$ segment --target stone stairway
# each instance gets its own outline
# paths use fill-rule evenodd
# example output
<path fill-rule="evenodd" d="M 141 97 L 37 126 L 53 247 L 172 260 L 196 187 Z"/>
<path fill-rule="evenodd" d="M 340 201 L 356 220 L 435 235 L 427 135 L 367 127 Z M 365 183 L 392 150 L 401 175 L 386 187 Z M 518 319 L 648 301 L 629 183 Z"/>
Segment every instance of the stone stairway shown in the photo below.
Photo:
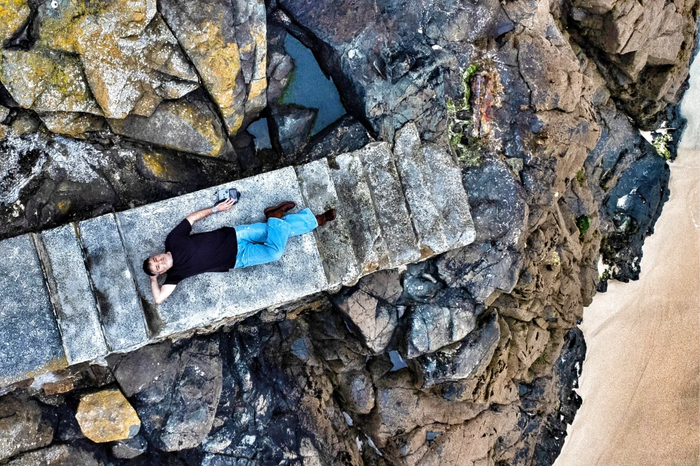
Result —
<path fill-rule="evenodd" d="M 319 292 L 354 284 L 362 275 L 415 262 L 473 242 L 475 234 L 460 170 L 447 152 L 435 145 L 421 145 L 417 129 L 409 124 L 398 133 L 393 148 L 387 143 L 372 143 L 355 152 L 274 171 L 115 214 L 109 214 L 35 234 L 28 234 L 0 242 L 0 369 L 0 387 L 81 362 L 99 360 L 113 352 L 126 352 L 160 339 L 193 331 L 208 331 L 224 323 Z M 315 213 L 336 207 L 339 218 L 310 234 L 291 238 L 281 261 L 249 268 L 201 275 L 184 280 L 164 303 L 156 307 L 151 296 L 149 278 L 141 270 L 143 259 L 163 250 L 166 234 L 189 213 L 213 205 L 219 189 L 235 187 L 243 193 L 240 202 L 229 212 L 211 216 L 194 225 L 194 232 L 264 221 L 263 208 L 290 199 L 300 208 L 308 205 Z"/>

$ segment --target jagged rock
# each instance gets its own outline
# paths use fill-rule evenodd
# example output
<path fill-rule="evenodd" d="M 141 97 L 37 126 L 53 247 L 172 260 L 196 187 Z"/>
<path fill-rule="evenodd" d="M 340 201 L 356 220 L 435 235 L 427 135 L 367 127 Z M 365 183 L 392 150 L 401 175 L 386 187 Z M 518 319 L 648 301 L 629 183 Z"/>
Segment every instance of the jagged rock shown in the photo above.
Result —
<path fill-rule="evenodd" d="M 139 432 L 141 424 L 137 414 L 121 392 L 117 389 L 111 389 L 82 396 L 76 414 L 76 418 L 84 435 L 95 443 L 105 443 L 134 437 Z"/>
<path fill-rule="evenodd" d="M 464 171 L 463 182 L 468 193 L 471 213 L 476 231 L 476 238 L 474 242 L 497 241 L 505 245 L 514 245 L 518 242 L 526 225 L 528 208 L 525 203 L 522 189 L 512 176 L 507 166 L 498 159 L 486 159 L 479 168 L 469 168 Z"/>
<path fill-rule="evenodd" d="M 53 9 L 50 3 L 41 4 L 38 11 L 36 24 L 38 39 L 36 48 L 50 49 L 78 55 L 92 94 L 107 118 L 124 118 L 131 113 L 148 117 L 163 99 L 177 99 L 199 87 L 197 75 L 179 46 L 177 41 L 156 11 L 156 4 L 154 0 L 117 1 L 94 7 L 86 7 L 81 0 L 71 0 L 59 9 Z"/>
<path fill-rule="evenodd" d="M 406 297 L 416 302 L 425 303 L 429 302 L 444 286 L 438 279 L 437 269 L 432 261 L 426 261 L 416 264 L 409 264 L 406 271 L 403 276 L 402 281 L 404 292 Z"/>
<path fill-rule="evenodd" d="M 528 371 L 535 361 L 542 356 L 550 340 L 550 333 L 535 322 L 530 323 L 526 323 L 508 319 L 508 324 L 512 337 L 508 364 L 511 375 L 514 380 L 521 380 L 530 381 L 532 378 Z M 554 361 L 549 361 L 550 364 Z"/>
<path fill-rule="evenodd" d="M 435 423 L 450 424 L 448 425 L 460 424 L 475 417 L 488 407 L 484 404 L 462 403 L 451 402 L 438 397 L 431 396 L 416 389 L 407 370 L 392 372 L 376 383 L 376 407 L 370 414 L 365 425 L 369 430 L 368 432 L 378 447 L 382 448 L 390 437 L 403 432 L 408 432 L 419 426 Z"/>
<path fill-rule="evenodd" d="M 216 114 L 205 99 L 197 96 L 191 95 L 184 99 L 162 102 L 152 113 L 149 117 L 131 115 L 123 119 L 112 119 L 108 120 L 110 126 L 115 133 L 185 152 L 216 157 L 227 155 L 232 149 L 225 132 Z"/>
<path fill-rule="evenodd" d="M 458 343 L 442 348 L 435 352 L 423 355 L 409 361 L 415 372 L 419 373 L 422 379 L 422 388 L 429 388 L 437 384 L 481 376 L 491 361 L 500 339 L 500 333 L 498 319 L 495 314 L 485 326 L 469 333 L 465 339 Z"/>
<path fill-rule="evenodd" d="M 350 294 L 343 294 L 333 298 L 334 302 L 352 323 L 366 344 L 372 351 L 379 353 L 383 351 L 390 341 L 398 322 L 399 311 L 394 304 L 401 294 L 402 290 L 398 273 L 394 270 L 377 272 L 362 278 L 356 291 Z"/>
<path fill-rule="evenodd" d="M 271 107 L 272 119 L 279 143 L 282 150 L 285 155 L 290 155 L 299 150 L 302 150 L 307 141 L 314 123 L 318 110 L 291 105 L 279 106 L 275 105 Z"/>
<path fill-rule="evenodd" d="M 98 116 L 85 113 L 69 112 L 47 112 L 39 114 L 41 120 L 51 132 L 70 136 L 83 139 L 86 137 L 86 132 L 101 131 L 105 126 L 105 120 Z"/>
<path fill-rule="evenodd" d="M 319 159 L 325 157 L 333 157 L 341 154 L 355 151 L 369 143 L 371 139 L 366 129 L 361 123 L 351 116 L 345 115 L 337 121 L 324 129 L 312 137 L 305 147 L 303 152 L 297 160 L 302 163 Z"/>
<path fill-rule="evenodd" d="M 343 406 L 347 411 L 360 414 L 368 414 L 374 406 L 375 402 L 375 397 L 374 388 L 372 384 L 372 379 L 366 370 L 351 370 L 343 372 L 338 375 L 338 392 L 343 402 Z"/>
<path fill-rule="evenodd" d="M 70 465 L 93 466 L 102 466 L 108 463 L 91 452 L 81 448 L 69 445 L 54 445 L 47 448 L 33 451 L 20 456 L 10 461 L 7 466 L 34 466 L 38 465 L 47 466 L 61 466 Z"/>
<path fill-rule="evenodd" d="M 135 437 L 117 442 L 113 445 L 111 450 L 113 455 L 117 458 L 126 459 L 132 459 L 141 455 L 147 450 L 147 442 L 143 436 L 137 435 Z"/>
<path fill-rule="evenodd" d="M 197 447 L 211 430 L 217 405 L 221 393 L 222 367 L 216 340 L 190 340 L 184 347 L 172 351 L 168 343 L 150 346 L 112 361 L 115 376 L 127 395 L 134 397 L 134 405 L 142 421 L 145 435 L 157 448 L 168 452 Z"/>
<path fill-rule="evenodd" d="M 3 43 L 11 38 L 16 34 L 29 17 L 30 11 L 29 2 L 25 0 L 9 0 L 3 2 L 0 6 L 0 17 L 2 20 L 0 23 L 0 43 Z"/>
<path fill-rule="evenodd" d="M 75 56 L 59 51 L 36 48 L 28 51 L 18 50 L 2 50 L 2 58 L 0 62 L 0 79 L 17 103 L 24 108 L 29 108 L 38 112 L 79 112 L 102 115 L 102 110 L 93 96 L 84 74 L 81 61 Z"/>
<path fill-rule="evenodd" d="M 179 0 L 167 0 L 159 4 L 164 18 L 198 71 L 205 87 L 219 108 L 229 133 L 233 135 L 257 118 L 258 113 L 267 105 L 266 93 L 267 81 L 266 77 L 267 51 L 265 3 L 259 0 L 238 1 L 233 8 L 230 3 L 220 0 L 200 4 Z"/>
<path fill-rule="evenodd" d="M 463 424 L 450 429 L 445 429 L 441 425 L 426 429 L 421 432 L 425 441 L 426 430 L 438 433 L 435 438 L 425 443 L 422 448 L 417 448 L 406 451 L 391 452 L 401 457 L 402 464 L 413 466 L 422 465 L 429 466 L 461 466 L 467 464 L 473 465 L 494 463 L 501 459 L 502 452 L 517 441 L 520 435 L 518 424 L 521 416 L 517 407 L 510 405 L 501 410 L 488 411 L 483 413 Z"/>
<path fill-rule="evenodd" d="M 518 282 L 522 260 L 519 253 L 511 249 L 500 249 L 487 243 L 479 243 L 445 253 L 437 262 L 437 268 L 440 278 L 452 286 L 461 286 L 467 289 L 469 293 L 477 303 L 485 303 L 498 290 L 510 293 Z"/>
<path fill-rule="evenodd" d="M 431 353 L 445 346 L 461 340 L 475 328 L 478 315 L 483 311 L 483 307 L 475 304 L 467 293 L 457 288 L 448 288 L 440 291 L 431 304 L 421 304 L 412 308 L 409 315 L 405 354 L 407 358 L 411 359 L 426 353 Z"/>
<path fill-rule="evenodd" d="M 0 462 L 25 451 L 32 450 L 46 446 L 52 442 L 54 433 L 54 427 L 50 419 L 43 415 L 41 407 L 36 401 L 26 398 L 22 398 L 12 395 L 8 395 L 0 399 L 0 440 Z"/>

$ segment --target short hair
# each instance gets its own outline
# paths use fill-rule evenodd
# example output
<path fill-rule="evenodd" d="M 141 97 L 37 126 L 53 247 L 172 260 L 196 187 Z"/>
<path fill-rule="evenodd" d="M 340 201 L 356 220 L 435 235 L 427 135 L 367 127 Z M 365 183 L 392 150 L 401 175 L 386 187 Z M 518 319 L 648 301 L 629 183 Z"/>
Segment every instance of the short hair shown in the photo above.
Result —
<path fill-rule="evenodd" d="M 157 274 L 152 271 L 150 267 L 150 262 L 149 264 L 150 256 L 149 258 L 145 259 L 143 263 L 143 269 L 146 274 L 150 276 L 156 276 Z"/>

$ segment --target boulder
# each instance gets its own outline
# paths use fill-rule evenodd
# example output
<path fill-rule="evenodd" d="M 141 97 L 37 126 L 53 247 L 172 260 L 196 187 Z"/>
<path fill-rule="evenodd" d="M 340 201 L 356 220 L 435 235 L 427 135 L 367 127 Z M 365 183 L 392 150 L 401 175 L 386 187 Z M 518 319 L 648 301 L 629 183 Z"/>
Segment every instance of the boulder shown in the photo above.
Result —
<path fill-rule="evenodd" d="M 89 85 L 84 75 L 82 63 L 76 56 L 57 50 L 36 48 L 31 50 L 2 50 L 2 57 L 0 61 L 0 79 L 19 106 L 41 112 L 79 112 L 97 115 L 102 115 L 102 110 L 93 96 Z"/>
<path fill-rule="evenodd" d="M 462 341 L 429 354 L 422 355 L 409 361 L 415 372 L 421 375 L 422 381 L 422 388 L 429 388 L 437 384 L 479 377 L 484 372 L 491 361 L 500 339 L 500 334 L 497 316 L 495 314 L 484 326 L 473 331 Z"/>
<path fill-rule="evenodd" d="M 198 87 L 198 77 L 170 30 L 157 12 L 155 0 L 115 1 L 86 8 L 81 0 L 69 0 L 67 4 L 55 9 L 48 3 L 40 4 L 35 25 L 38 37 L 36 48 L 48 49 L 78 55 L 92 94 L 107 118 L 124 118 L 131 113 L 148 117 L 163 99 L 175 99 L 183 96 Z"/>
<path fill-rule="evenodd" d="M 76 138 L 83 139 L 87 137 L 86 133 L 89 132 L 99 131 L 105 128 L 105 120 L 99 116 L 86 113 L 70 112 L 45 112 L 38 115 L 48 130 L 54 133 L 66 135 Z"/>
<path fill-rule="evenodd" d="M 34 466 L 38 465 L 47 466 L 64 466 L 69 465 L 92 466 L 103 466 L 109 464 L 90 451 L 77 447 L 69 445 L 54 445 L 47 448 L 33 451 L 20 456 L 10 461 L 7 466 Z"/>
<path fill-rule="evenodd" d="M 109 389 L 81 396 L 80 402 L 76 414 L 76 418 L 84 435 L 95 443 L 103 443 L 132 438 L 139 432 L 141 424 L 137 413 L 118 389 Z"/>
<path fill-rule="evenodd" d="M 379 271 L 360 279 L 358 288 L 352 293 L 342 293 L 332 298 L 334 302 L 347 318 L 351 321 L 351 325 L 363 339 L 365 344 L 374 352 L 380 353 L 388 346 L 398 322 L 399 309 L 394 305 L 402 293 L 401 285 L 398 272 L 395 270 Z"/>
<path fill-rule="evenodd" d="M 426 353 L 431 353 L 445 346 L 461 340 L 469 334 L 476 326 L 478 315 L 483 311 L 483 307 L 475 304 L 468 294 L 458 288 L 448 288 L 440 291 L 431 304 L 421 304 L 412 308 L 408 320 L 408 328 L 405 337 L 405 357 L 411 359 Z"/>
<path fill-rule="evenodd" d="M 34 400 L 24 397 L 18 397 L 14 395 L 7 395 L 0 399 L 0 440 L 0 461 L 10 458 L 22 452 L 39 448 L 49 445 L 53 439 L 54 427 L 50 419 L 43 415 L 40 405 Z"/>
<path fill-rule="evenodd" d="M 308 140 L 312 128 L 318 111 L 317 109 L 307 108 L 294 105 L 288 105 L 280 106 L 275 105 L 271 107 L 272 121 L 275 123 L 273 128 L 276 132 L 280 147 L 285 155 L 290 155 L 299 150 L 302 150 Z"/>
<path fill-rule="evenodd" d="M 3 43 L 14 36 L 26 22 L 30 14 L 29 2 L 26 0 L 5 0 L 0 5 L 0 18 L 3 18 L 0 22 L 0 43 Z"/>
<path fill-rule="evenodd" d="M 201 96 L 191 95 L 184 99 L 162 102 L 148 117 L 136 115 L 131 115 L 122 119 L 108 119 L 109 125 L 115 133 L 152 143 L 180 151 L 215 157 L 230 155 L 232 148 L 228 141 L 226 133 L 218 117 L 207 101 Z"/>
<path fill-rule="evenodd" d="M 132 459 L 144 453 L 147 449 L 148 444 L 145 438 L 141 434 L 129 439 L 121 440 L 112 445 L 111 451 L 114 456 L 121 459 Z"/>
<path fill-rule="evenodd" d="M 195 3 L 182 0 L 166 0 L 158 3 L 163 16 L 197 70 L 205 87 L 218 107 L 229 133 L 233 135 L 257 118 L 258 113 L 267 105 L 266 91 L 267 83 L 266 71 L 267 59 L 266 22 L 265 3 L 261 1 L 238 1 L 233 8 L 230 1 L 216 0 L 203 3 Z"/>
<path fill-rule="evenodd" d="M 150 346 L 111 361 L 115 376 L 127 395 L 133 396 L 133 403 L 143 423 L 145 437 L 158 448 L 165 451 L 173 451 L 194 448 L 200 445 L 211 429 L 222 388 L 222 367 L 217 340 L 193 339 L 178 348 L 172 348 L 168 342 Z"/>

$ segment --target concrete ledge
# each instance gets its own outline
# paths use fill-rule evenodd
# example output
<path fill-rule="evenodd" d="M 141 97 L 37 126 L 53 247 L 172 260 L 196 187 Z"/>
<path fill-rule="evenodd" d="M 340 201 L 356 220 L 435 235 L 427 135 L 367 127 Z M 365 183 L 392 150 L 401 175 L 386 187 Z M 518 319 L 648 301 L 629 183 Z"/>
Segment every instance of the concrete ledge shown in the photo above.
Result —
<path fill-rule="evenodd" d="M 0 370 L 0 387 L 50 371 L 64 368 L 68 365 L 54 317 L 39 261 L 31 235 L 25 235 L 0 242 L 0 291 Z"/>
<path fill-rule="evenodd" d="M 277 262 L 243 269 L 235 269 L 225 273 L 208 273 L 189 278 L 180 283 L 174 293 L 161 306 L 155 306 L 151 294 L 149 277 L 141 271 L 143 260 L 152 254 L 164 251 L 164 242 L 168 233 L 190 213 L 213 205 L 219 189 L 237 188 L 242 194 L 240 201 L 228 212 L 213 215 L 195 224 L 194 232 L 209 231 L 217 228 L 265 221 L 263 208 L 289 199 L 297 203 L 297 211 L 304 205 L 294 168 L 285 168 L 279 170 L 211 188 L 117 214 L 127 252 L 128 260 L 136 274 L 137 289 L 145 306 L 151 329 L 160 337 L 212 324 L 218 321 L 257 310 L 282 304 L 329 288 L 313 235 L 309 234 L 291 238 L 282 259 Z"/>
<path fill-rule="evenodd" d="M 74 225 L 70 224 L 55 229 L 43 232 L 38 237 L 39 252 L 47 273 L 47 279 L 65 351 L 69 364 L 75 364 L 91 360 L 106 355 L 108 351 L 103 336 L 96 303 L 94 298 Z"/>
<path fill-rule="evenodd" d="M 110 214 L 79 223 L 79 229 L 86 260 L 93 286 L 106 341 L 111 351 L 126 351 L 147 344 L 149 338 L 144 314 L 135 285 L 133 276 L 128 264 L 126 254 L 114 215 Z"/>

